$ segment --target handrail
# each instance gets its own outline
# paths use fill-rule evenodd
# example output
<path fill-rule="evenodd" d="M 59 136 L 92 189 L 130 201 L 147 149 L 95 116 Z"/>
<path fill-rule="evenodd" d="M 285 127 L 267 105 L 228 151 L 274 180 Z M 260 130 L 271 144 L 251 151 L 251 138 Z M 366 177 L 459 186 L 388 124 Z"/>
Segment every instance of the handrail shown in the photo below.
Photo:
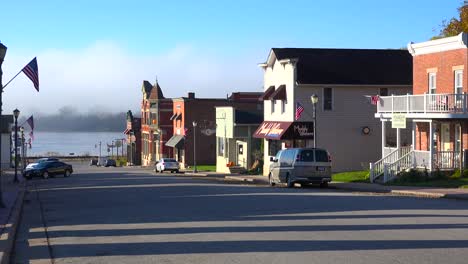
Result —
<path fill-rule="evenodd" d="M 411 150 L 411 146 L 407 146 L 405 147 L 397 148 L 381 159 L 375 162 L 370 164 L 370 181 L 373 182 L 377 177 L 381 176 L 384 172 L 384 165 L 393 163 L 399 159 L 402 156 L 406 155 Z"/>
<path fill-rule="evenodd" d="M 384 167 L 384 178 L 383 182 L 386 183 L 392 180 L 396 175 L 398 173 L 405 169 L 411 168 L 413 164 L 413 161 L 414 151 L 410 151 L 392 164 L 385 164 Z"/>

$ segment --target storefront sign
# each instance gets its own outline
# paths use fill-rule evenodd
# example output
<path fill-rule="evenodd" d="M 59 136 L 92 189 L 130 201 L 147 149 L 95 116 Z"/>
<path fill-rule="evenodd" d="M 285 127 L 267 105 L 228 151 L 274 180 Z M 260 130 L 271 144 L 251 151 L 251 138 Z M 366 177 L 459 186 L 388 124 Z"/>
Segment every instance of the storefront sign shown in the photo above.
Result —
<path fill-rule="evenodd" d="M 392 128 L 396 128 L 405 129 L 406 127 L 406 114 L 393 114 L 392 117 Z"/>
<path fill-rule="evenodd" d="M 261 138 L 276 139 L 280 139 L 283 134 L 284 134 L 291 124 L 291 122 L 274 122 L 264 121 L 254 134 L 254 137 Z"/>
<path fill-rule="evenodd" d="M 310 126 L 306 124 L 297 124 L 299 125 L 293 124 L 294 134 L 298 134 L 300 138 L 305 137 L 309 137 L 314 135 L 313 132 L 313 126 L 314 125 Z"/>

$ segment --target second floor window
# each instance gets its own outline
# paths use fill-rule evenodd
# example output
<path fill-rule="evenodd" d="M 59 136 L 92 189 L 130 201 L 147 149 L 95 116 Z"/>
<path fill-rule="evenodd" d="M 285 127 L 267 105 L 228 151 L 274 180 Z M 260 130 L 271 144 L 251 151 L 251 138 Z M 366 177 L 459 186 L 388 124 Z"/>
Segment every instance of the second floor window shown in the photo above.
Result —
<path fill-rule="evenodd" d="M 271 103 L 271 113 L 274 113 L 275 111 L 276 100 L 272 100 L 270 101 Z"/>
<path fill-rule="evenodd" d="M 388 96 L 388 88 L 380 88 L 379 91 L 379 95 L 382 96 Z"/>
<path fill-rule="evenodd" d="M 435 94 L 436 92 L 436 73 L 429 73 L 428 78 L 429 94 Z"/>
<path fill-rule="evenodd" d="M 281 102 L 281 113 L 284 113 L 285 111 L 286 106 L 286 102 L 287 101 L 283 100 Z"/>
<path fill-rule="evenodd" d="M 332 88 L 324 88 L 323 91 L 323 110 L 327 111 L 331 111 L 333 106 L 333 95 Z"/>
<path fill-rule="evenodd" d="M 455 71 L 455 78 L 454 83 L 455 93 L 458 94 L 462 94 L 463 92 L 463 72 L 462 70 L 459 70 Z"/>

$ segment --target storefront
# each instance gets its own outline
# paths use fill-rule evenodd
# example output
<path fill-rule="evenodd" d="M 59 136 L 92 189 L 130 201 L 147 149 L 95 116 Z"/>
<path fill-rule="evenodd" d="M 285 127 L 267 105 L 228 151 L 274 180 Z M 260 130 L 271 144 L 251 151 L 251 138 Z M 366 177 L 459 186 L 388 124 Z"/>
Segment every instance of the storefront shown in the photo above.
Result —
<path fill-rule="evenodd" d="M 275 156 L 279 150 L 287 148 L 292 148 L 313 147 L 314 135 L 314 127 L 313 122 L 295 122 L 273 121 L 264 121 L 256 131 L 254 135 L 255 138 L 264 138 L 264 148 L 265 152 L 264 159 L 264 174 L 267 175 L 267 169 L 269 166 L 269 157 Z"/>

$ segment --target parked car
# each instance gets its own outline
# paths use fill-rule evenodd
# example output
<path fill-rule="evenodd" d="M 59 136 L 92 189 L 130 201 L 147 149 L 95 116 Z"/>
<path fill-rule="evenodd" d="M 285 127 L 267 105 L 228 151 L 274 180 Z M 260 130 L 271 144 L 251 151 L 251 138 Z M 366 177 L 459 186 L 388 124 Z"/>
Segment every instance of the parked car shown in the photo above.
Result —
<path fill-rule="evenodd" d="M 105 162 L 104 166 L 106 167 L 110 167 L 111 166 L 116 167 L 116 161 L 113 159 L 107 159 Z"/>
<path fill-rule="evenodd" d="M 31 168 L 36 165 L 43 162 L 52 161 L 59 161 L 59 159 L 58 158 L 48 157 L 46 158 L 42 158 L 38 159 L 35 163 L 31 163 L 26 166 L 26 169 Z"/>
<path fill-rule="evenodd" d="M 272 186 L 276 183 L 286 183 L 288 187 L 293 187 L 294 183 L 309 184 L 313 183 L 318 184 L 322 187 L 326 187 L 331 180 L 331 159 L 329 154 L 325 149 L 303 148 L 293 148 L 291 149 L 280 150 L 275 157 L 270 158 L 271 163 L 269 173 L 269 181 Z"/>
<path fill-rule="evenodd" d="M 30 179 L 33 177 L 42 177 L 46 179 L 52 176 L 58 175 L 62 175 L 65 177 L 69 177 L 73 173 L 73 169 L 72 165 L 63 162 L 57 161 L 45 161 L 36 164 L 32 167 L 24 169 L 23 175 L 26 179 Z"/>
<path fill-rule="evenodd" d="M 91 159 L 90 162 L 90 164 L 88 165 L 93 166 L 98 166 L 98 160 L 96 159 Z"/>
<path fill-rule="evenodd" d="M 176 159 L 169 158 L 161 158 L 156 164 L 155 171 L 161 173 L 165 171 L 171 171 L 171 173 L 175 172 L 178 173 L 180 168 L 180 166 Z"/>

